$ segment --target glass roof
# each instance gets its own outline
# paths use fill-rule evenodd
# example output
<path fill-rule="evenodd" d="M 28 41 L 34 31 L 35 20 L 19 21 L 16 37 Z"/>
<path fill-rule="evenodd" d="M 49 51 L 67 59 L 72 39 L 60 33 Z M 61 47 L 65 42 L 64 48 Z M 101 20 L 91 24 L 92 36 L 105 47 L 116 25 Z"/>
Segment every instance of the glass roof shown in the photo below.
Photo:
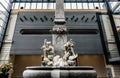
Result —
<path fill-rule="evenodd" d="M 15 2 L 55 2 L 55 0 L 12 0 Z M 63 0 L 66 2 L 104 2 L 104 0 Z"/>

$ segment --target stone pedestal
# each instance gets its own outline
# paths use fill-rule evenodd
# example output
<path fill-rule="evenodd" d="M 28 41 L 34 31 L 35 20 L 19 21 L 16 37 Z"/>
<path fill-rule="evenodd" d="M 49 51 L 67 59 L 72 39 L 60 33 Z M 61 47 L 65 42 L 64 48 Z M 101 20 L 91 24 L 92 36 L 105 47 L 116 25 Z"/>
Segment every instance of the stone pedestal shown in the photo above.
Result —
<path fill-rule="evenodd" d="M 23 73 L 23 77 L 26 78 L 97 78 L 97 76 L 96 72 L 92 67 L 88 66 L 79 66 L 75 67 L 77 66 L 63 67 L 46 67 L 36 66 L 32 66 L 30 67 L 26 67 L 26 69 Z"/>
<path fill-rule="evenodd" d="M 52 43 L 54 47 L 55 51 L 56 54 L 62 56 L 64 55 L 64 45 L 67 41 L 67 34 L 63 33 L 65 32 L 63 31 L 62 32 L 58 30 L 58 32 L 57 29 L 62 28 L 60 29 L 67 31 L 67 28 L 63 25 L 57 25 L 53 27 L 53 31 L 55 31 L 56 29 L 57 32 L 54 32 L 52 35 Z"/>

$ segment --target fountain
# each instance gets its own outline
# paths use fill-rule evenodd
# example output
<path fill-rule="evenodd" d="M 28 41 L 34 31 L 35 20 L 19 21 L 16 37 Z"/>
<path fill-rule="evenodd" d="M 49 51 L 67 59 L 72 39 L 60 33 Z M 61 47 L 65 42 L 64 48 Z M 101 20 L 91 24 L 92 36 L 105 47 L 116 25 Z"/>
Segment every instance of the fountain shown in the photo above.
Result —
<path fill-rule="evenodd" d="M 77 61 L 78 53 L 77 55 L 74 51 L 74 42 L 71 38 L 68 42 L 67 39 L 67 27 L 65 25 L 66 21 L 65 20 L 64 10 L 63 6 L 64 2 L 63 0 L 56 0 L 56 4 L 55 17 L 54 21 L 55 25 L 51 31 L 52 35 L 52 43 L 46 39 L 45 38 L 44 43 L 42 47 L 40 48 L 43 50 L 44 54 L 43 53 L 43 58 L 41 66 L 32 66 L 26 67 L 26 69 L 23 73 L 23 77 L 26 78 L 96 78 L 97 76 L 96 71 L 92 68 L 94 67 L 88 66 L 77 66 Z"/>

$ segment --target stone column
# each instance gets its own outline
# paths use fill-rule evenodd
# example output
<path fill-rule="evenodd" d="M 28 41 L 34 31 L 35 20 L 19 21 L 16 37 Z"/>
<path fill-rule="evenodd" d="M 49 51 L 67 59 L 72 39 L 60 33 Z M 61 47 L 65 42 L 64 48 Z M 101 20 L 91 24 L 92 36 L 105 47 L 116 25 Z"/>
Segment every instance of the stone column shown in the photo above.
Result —
<path fill-rule="evenodd" d="M 64 51 L 63 47 L 64 48 L 63 46 L 65 45 L 63 44 L 67 42 L 67 37 L 66 33 L 67 29 L 65 25 L 66 21 L 65 22 L 64 8 L 64 0 L 56 0 L 56 6 L 55 13 L 55 17 L 54 21 L 55 25 L 53 26 L 53 30 L 52 31 L 54 32 L 52 36 L 52 42 L 55 49 L 56 54 L 60 54 L 58 55 L 63 56 L 64 53 L 63 49 Z"/>

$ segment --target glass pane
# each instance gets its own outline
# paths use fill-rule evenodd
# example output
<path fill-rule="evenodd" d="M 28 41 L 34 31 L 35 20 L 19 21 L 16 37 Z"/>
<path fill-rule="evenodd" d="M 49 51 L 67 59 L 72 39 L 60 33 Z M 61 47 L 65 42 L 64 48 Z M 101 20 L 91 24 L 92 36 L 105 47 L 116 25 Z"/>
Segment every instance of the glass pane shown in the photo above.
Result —
<path fill-rule="evenodd" d="M 31 0 L 25 0 L 28 1 L 33 1 Z"/>
<path fill-rule="evenodd" d="M 105 9 L 104 4 L 105 3 L 100 3 L 100 7 L 101 9 Z"/>
<path fill-rule="evenodd" d="M 94 1 L 92 2 L 96 1 L 94 2 L 99 1 L 99 2 L 104 0 L 63 0 L 66 2 L 71 2 L 69 1 L 73 2 L 78 1 L 78 2 L 85 1 L 83 2 L 90 1 L 88 2 Z M 32 0 L 33 2 L 36 1 L 42 2 L 43 1 L 44 2 L 49 1 L 47 0 Z M 32 1 L 30 0 L 13 0 L 16 1 Z M 49 2 L 55 1 L 55 0 L 48 0 L 51 1 Z"/>
<path fill-rule="evenodd" d="M 102 17 L 103 19 L 104 27 L 106 35 L 108 45 L 107 43 L 107 47 L 109 51 L 108 50 L 109 59 L 108 57 L 109 61 L 116 61 L 115 58 L 116 60 L 119 56 L 120 58 L 119 53 L 117 46 L 115 42 L 115 38 L 113 34 L 112 28 L 110 22 L 110 21 L 107 15 L 103 15 Z"/>
<path fill-rule="evenodd" d="M 76 7 L 79 9 L 83 9 L 82 4 L 83 3 L 77 3 L 78 6 Z"/>
<path fill-rule="evenodd" d="M 31 0 L 34 1 L 39 1 L 37 0 Z"/>
<path fill-rule="evenodd" d="M 36 3 L 31 3 L 31 9 L 36 9 Z"/>
<path fill-rule="evenodd" d="M 9 12 L 4 11 L 0 11 L 0 14 L 2 14 L 6 16 L 7 18 L 9 14 L 7 13 Z"/>
<path fill-rule="evenodd" d="M 42 9 L 42 3 L 37 3 L 37 9 Z"/>
<path fill-rule="evenodd" d="M 53 3 L 48 3 L 48 9 L 53 9 Z"/>
<path fill-rule="evenodd" d="M 26 3 L 25 9 L 30 9 L 30 3 Z"/>
<path fill-rule="evenodd" d="M 0 5 L 0 10 L 3 11 L 7 11 L 2 7 L 4 6 Z"/>
<path fill-rule="evenodd" d="M 65 3 L 66 8 L 64 9 L 72 9 L 70 7 L 70 3 Z"/>
<path fill-rule="evenodd" d="M 71 3 L 72 5 L 72 9 L 76 9 L 76 3 Z"/>
<path fill-rule="evenodd" d="M 41 1 L 43 0 L 39 0 L 37 1 Z"/>
<path fill-rule="evenodd" d="M 19 9 L 19 3 L 15 3 L 14 9 Z"/>
<path fill-rule="evenodd" d="M 119 2 L 109 2 L 112 8 L 116 6 L 115 5 Z"/>
<path fill-rule="evenodd" d="M 88 9 L 88 4 L 87 3 L 83 3 L 83 7 L 84 9 Z"/>
<path fill-rule="evenodd" d="M 12 4 L 12 9 L 14 9 L 15 3 Z"/>
<path fill-rule="evenodd" d="M 6 23 L 2 20 L 0 18 L 0 26 L 4 27 L 5 25 L 6 27 Z"/>
<path fill-rule="evenodd" d="M 54 2 L 56 0 L 50 0 L 50 2 Z"/>
<path fill-rule="evenodd" d="M 4 0 L 8 3 L 10 3 L 11 0 Z"/>
<path fill-rule="evenodd" d="M 31 9 L 36 9 L 36 3 L 31 3 Z"/>
<path fill-rule="evenodd" d="M 43 3 L 43 8 L 41 9 L 47 9 L 47 3 Z"/>
<path fill-rule="evenodd" d="M 2 2 L 1 2 L 7 10 L 8 7 L 8 4 L 4 1 L 6 0 L 2 0 Z"/>
<path fill-rule="evenodd" d="M 25 7 L 25 3 L 20 3 L 20 9 L 24 9 Z"/>
<path fill-rule="evenodd" d="M 16 1 L 21 1 L 19 0 L 13 0 Z M 26 1 L 27 0 L 25 0 L 25 1 Z"/>
<path fill-rule="evenodd" d="M 2 28 L 5 30 L 6 26 L 6 23 L 3 22 Z"/>
<path fill-rule="evenodd" d="M 95 7 L 95 9 L 100 9 L 99 4 L 98 3 L 94 3 Z"/>
<path fill-rule="evenodd" d="M 6 20 L 6 16 L 2 14 L 0 14 L 0 18 L 2 18 L 5 22 Z"/>
<path fill-rule="evenodd" d="M 89 9 L 94 9 L 94 7 L 93 3 L 89 3 Z"/>
<path fill-rule="evenodd" d="M 2 32 L 2 27 L 0 27 L 0 35 Z"/>
<path fill-rule="evenodd" d="M 115 43 L 110 43 L 108 44 L 110 55 L 111 58 L 119 57 L 118 51 L 117 47 Z"/>
<path fill-rule="evenodd" d="M 56 7 L 56 3 L 53 3 L 54 10 Z"/>

